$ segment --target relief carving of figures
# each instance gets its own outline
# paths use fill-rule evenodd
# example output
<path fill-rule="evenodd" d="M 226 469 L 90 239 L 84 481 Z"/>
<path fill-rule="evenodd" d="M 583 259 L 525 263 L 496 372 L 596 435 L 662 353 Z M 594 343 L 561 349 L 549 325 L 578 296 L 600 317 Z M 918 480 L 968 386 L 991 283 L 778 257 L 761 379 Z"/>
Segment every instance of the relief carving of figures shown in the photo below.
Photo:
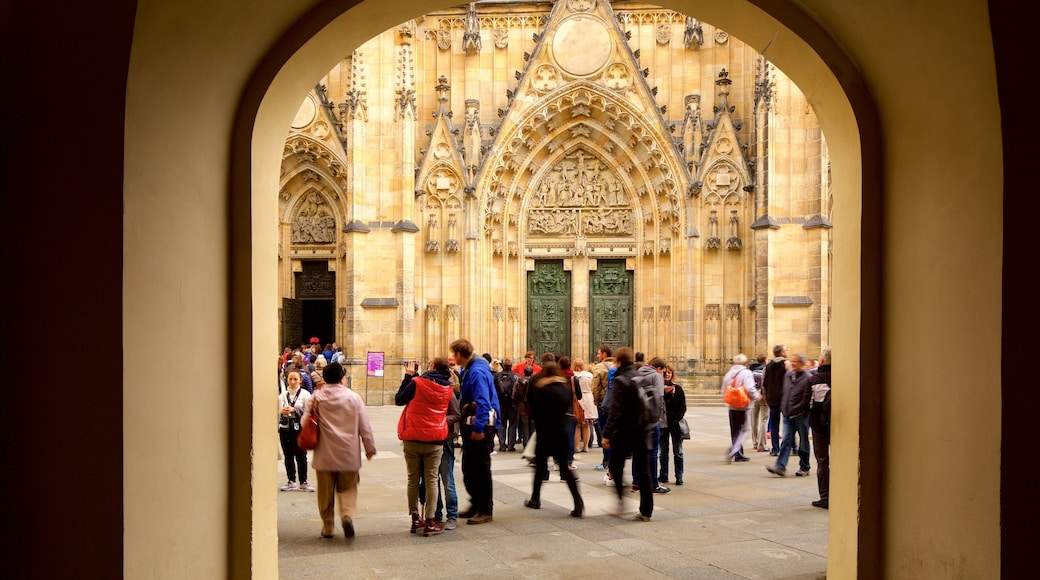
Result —
<path fill-rule="evenodd" d="M 598 295 L 625 295 L 629 293 L 628 285 L 629 279 L 625 271 L 619 268 L 607 267 L 601 268 L 592 275 L 591 282 L 593 294 Z"/>
<path fill-rule="evenodd" d="M 577 211 L 531 211 L 529 215 L 528 230 L 531 233 L 558 234 L 578 234 L 578 228 Z"/>
<path fill-rule="evenodd" d="M 553 167 L 537 187 L 531 206 L 537 208 L 627 206 L 627 200 L 623 193 L 620 180 L 604 166 L 600 160 L 583 151 L 579 150 L 575 155 L 565 158 Z"/>
<path fill-rule="evenodd" d="M 334 243 L 336 239 L 336 221 L 332 211 L 321 195 L 311 190 L 306 197 L 292 223 L 292 234 L 291 241 L 298 244 L 317 243 L 321 244 Z"/>
<path fill-rule="evenodd" d="M 532 293 L 536 295 L 547 296 L 561 295 L 566 291 L 566 278 L 565 273 L 561 265 L 557 264 L 540 264 L 531 278 L 532 289 Z"/>
<path fill-rule="evenodd" d="M 632 235 L 634 230 L 631 210 L 601 210 L 599 211 L 588 211 L 583 214 L 583 233 L 588 234 L 619 234 Z"/>

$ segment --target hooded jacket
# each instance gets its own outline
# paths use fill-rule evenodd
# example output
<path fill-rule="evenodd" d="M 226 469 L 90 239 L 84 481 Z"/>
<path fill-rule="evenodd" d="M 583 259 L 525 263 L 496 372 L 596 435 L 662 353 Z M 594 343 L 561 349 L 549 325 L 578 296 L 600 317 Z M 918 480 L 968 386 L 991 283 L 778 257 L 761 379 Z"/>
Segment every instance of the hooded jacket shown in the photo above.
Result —
<path fill-rule="evenodd" d="M 394 401 L 398 406 L 405 405 L 398 423 L 398 436 L 400 440 L 427 443 L 441 443 L 448 437 L 448 428 L 447 415 L 453 393 L 448 374 L 433 369 L 420 376 L 413 377 L 406 374 Z"/>

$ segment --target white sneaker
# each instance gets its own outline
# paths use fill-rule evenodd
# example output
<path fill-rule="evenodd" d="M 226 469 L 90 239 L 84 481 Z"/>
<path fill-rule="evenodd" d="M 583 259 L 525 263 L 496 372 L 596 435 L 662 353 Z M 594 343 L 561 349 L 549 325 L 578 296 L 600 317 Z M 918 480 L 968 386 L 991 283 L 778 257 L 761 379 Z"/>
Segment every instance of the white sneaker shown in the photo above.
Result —
<path fill-rule="evenodd" d="M 298 484 L 297 486 L 296 482 L 291 481 L 286 484 L 286 485 L 281 487 L 280 490 L 283 491 L 294 491 L 299 489 Z"/>
<path fill-rule="evenodd" d="M 614 485 L 614 481 L 609 473 L 604 475 L 604 485 L 610 486 Z"/>
<path fill-rule="evenodd" d="M 315 492 L 316 490 L 312 485 L 306 482 L 300 484 L 299 488 L 301 491 L 310 492 Z"/>

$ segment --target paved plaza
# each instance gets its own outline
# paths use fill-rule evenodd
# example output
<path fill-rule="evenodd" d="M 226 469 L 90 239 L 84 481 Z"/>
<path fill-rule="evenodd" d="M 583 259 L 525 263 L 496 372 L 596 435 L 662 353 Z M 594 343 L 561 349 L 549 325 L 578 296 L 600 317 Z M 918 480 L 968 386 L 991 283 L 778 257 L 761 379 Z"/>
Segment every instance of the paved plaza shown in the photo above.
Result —
<path fill-rule="evenodd" d="M 568 578 L 609 579 L 694 578 L 699 579 L 780 578 L 816 579 L 826 577 L 828 511 L 809 505 L 817 496 L 815 468 L 811 477 L 794 477 L 798 457 L 793 455 L 786 479 L 769 474 L 764 468 L 773 458 L 744 446 L 752 461 L 732 464 L 722 459 L 729 442 L 727 409 L 718 407 L 691 407 L 687 414 L 693 437 L 684 444 L 685 462 L 684 487 L 670 482 L 671 494 L 656 496 L 652 522 L 634 521 L 639 494 L 626 491 L 626 510 L 621 517 L 607 513 L 617 505 L 613 487 L 604 486 L 603 472 L 593 470 L 603 455 L 598 447 L 575 456 L 586 513 L 585 519 L 570 518 L 571 498 L 556 472 L 542 489 L 542 509 L 534 510 L 522 507 L 531 490 L 533 471 L 518 453 L 499 452 L 492 457 L 495 507 L 494 522 L 472 527 L 460 519 L 458 529 L 429 537 L 409 534 L 405 467 L 395 429 L 401 409 L 393 406 L 373 406 L 368 409 L 377 441 L 378 455 L 362 467 L 356 523 L 357 538 L 345 540 L 339 527 L 333 540 L 319 538 L 321 524 L 316 509 L 316 494 L 296 491 L 278 493 L 279 572 L 281 578 Z M 456 480 L 461 511 L 469 506 L 457 455 Z M 285 482 L 284 465 L 279 462 L 279 485 Z M 628 466 L 624 478 L 631 481 Z"/>

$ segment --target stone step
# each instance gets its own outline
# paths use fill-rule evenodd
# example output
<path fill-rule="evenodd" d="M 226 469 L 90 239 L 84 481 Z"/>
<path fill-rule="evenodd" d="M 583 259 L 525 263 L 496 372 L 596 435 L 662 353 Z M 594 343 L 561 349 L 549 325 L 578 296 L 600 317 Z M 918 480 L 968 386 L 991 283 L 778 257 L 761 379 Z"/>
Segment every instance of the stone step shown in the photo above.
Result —
<path fill-rule="evenodd" d="M 692 392 L 685 393 L 688 408 L 689 407 L 724 407 L 726 406 L 722 399 L 722 395 L 718 393 Z"/>

